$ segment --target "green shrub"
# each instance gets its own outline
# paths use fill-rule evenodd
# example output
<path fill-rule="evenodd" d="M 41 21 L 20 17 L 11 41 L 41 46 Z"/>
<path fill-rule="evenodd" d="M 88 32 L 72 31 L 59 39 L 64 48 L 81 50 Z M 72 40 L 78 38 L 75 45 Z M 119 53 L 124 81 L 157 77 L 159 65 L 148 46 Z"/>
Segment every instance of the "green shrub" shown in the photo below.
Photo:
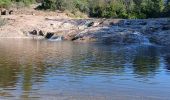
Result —
<path fill-rule="evenodd" d="M 167 4 L 164 10 L 164 15 L 165 17 L 169 16 L 170 18 L 170 2 L 168 3 Z"/>
<path fill-rule="evenodd" d="M 15 3 L 19 5 L 28 6 L 36 1 L 40 2 L 41 1 L 42 3 L 42 5 L 38 8 L 47 10 L 47 9 L 51 10 L 55 10 L 68 11 L 74 15 L 78 15 L 81 13 L 79 12 L 85 13 L 91 17 L 95 17 L 114 18 L 132 18 L 130 19 L 139 18 L 147 18 L 166 17 L 170 17 L 170 0 L 167 0 L 167 3 L 163 0 L 0 0 L 0 8 L 9 7 L 11 6 L 11 3 Z"/>
<path fill-rule="evenodd" d="M 0 0 L 0 8 L 6 8 L 10 7 L 12 3 L 17 5 L 21 5 L 22 4 L 25 8 L 25 6 L 29 6 L 30 4 L 35 3 L 35 0 Z"/>
<path fill-rule="evenodd" d="M 10 6 L 11 4 L 11 0 L 0 0 L 0 8 L 6 8 Z"/>

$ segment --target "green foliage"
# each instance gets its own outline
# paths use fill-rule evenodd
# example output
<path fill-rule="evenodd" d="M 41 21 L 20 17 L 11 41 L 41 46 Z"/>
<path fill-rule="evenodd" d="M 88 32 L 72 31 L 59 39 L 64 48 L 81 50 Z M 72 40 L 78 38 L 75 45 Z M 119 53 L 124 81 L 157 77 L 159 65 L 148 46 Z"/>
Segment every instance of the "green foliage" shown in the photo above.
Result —
<path fill-rule="evenodd" d="M 170 0 L 169 0 L 166 5 L 165 9 L 164 10 L 164 16 L 169 16 L 170 18 Z"/>
<path fill-rule="evenodd" d="M 75 11 L 80 11 L 87 14 L 92 17 L 96 17 L 115 18 L 149 18 L 158 17 L 162 17 L 163 14 L 167 16 L 170 10 L 169 5 L 168 3 L 166 6 L 164 0 L 44 0 L 43 5 L 42 5 L 44 9 L 59 10 L 63 10 L 61 11 L 68 10 L 73 13 L 77 12 Z M 167 3 L 170 1 L 170 0 L 168 0 Z"/>
<path fill-rule="evenodd" d="M 15 2 L 20 2 L 26 5 L 27 6 L 28 6 L 33 3 L 35 3 L 35 0 L 15 0 Z"/>
<path fill-rule="evenodd" d="M 9 0 L 0 0 L 0 8 L 4 8 L 8 7 L 11 3 L 11 1 Z"/>
<path fill-rule="evenodd" d="M 162 12 L 163 12 L 164 6 L 164 0 L 143 0 L 141 4 L 141 12 L 145 14 L 147 18 L 156 17 L 160 17 Z"/>
<path fill-rule="evenodd" d="M 25 6 L 29 6 L 30 4 L 35 3 L 35 0 L 0 0 L 0 8 L 5 8 L 10 7 L 12 3 L 21 4 L 21 3 Z"/>
<path fill-rule="evenodd" d="M 77 14 L 77 12 L 80 14 L 79 12 L 85 13 L 91 17 L 96 17 L 115 18 L 148 18 L 165 17 L 169 17 L 170 15 L 170 0 L 166 0 L 168 1 L 166 3 L 165 0 L 36 0 L 37 1 L 42 1 L 42 5 L 38 8 L 47 10 L 48 9 L 53 10 L 68 11 L 73 14 Z M 11 2 L 16 2 L 20 4 L 29 5 L 35 2 L 35 0 L 5 0 L 0 0 L 0 7 L 6 7 L 10 6 Z"/>
<path fill-rule="evenodd" d="M 41 7 L 44 9 L 48 9 L 55 10 L 56 9 L 56 5 L 55 0 L 44 0 L 44 2 L 43 2 Z M 58 6 L 58 5 L 57 4 L 57 6 Z"/>

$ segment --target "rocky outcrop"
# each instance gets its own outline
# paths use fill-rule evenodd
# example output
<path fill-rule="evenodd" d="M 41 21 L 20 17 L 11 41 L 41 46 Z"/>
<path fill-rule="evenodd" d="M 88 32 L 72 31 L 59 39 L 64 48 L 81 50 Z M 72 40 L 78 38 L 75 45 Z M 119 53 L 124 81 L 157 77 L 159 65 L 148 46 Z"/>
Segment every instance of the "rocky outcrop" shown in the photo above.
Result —
<path fill-rule="evenodd" d="M 77 34 L 73 39 L 75 41 L 95 41 L 111 43 L 121 43 L 125 44 L 138 43 L 152 43 L 160 45 L 170 45 L 170 41 L 169 43 L 170 37 L 170 20 L 168 19 L 137 19 L 135 20 L 119 20 L 119 22 L 115 23 L 110 21 L 110 24 L 106 26 L 101 26 L 102 24 L 96 27 L 93 27 L 93 26 L 87 29 L 86 29 L 82 32 Z"/>
<path fill-rule="evenodd" d="M 67 40 L 81 42 L 89 42 L 93 41 L 97 42 L 110 43 L 129 44 L 138 43 L 138 44 L 145 43 L 152 43 L 160 45 L 170 45 L 169 38 L 170 40 L 170 23 L 169 19 L 152 19 L 154 20 L 148 19 L 126 20 L 120 20 L 116 22 L 112 20 L 94 19 L 96 20 L 90 19 L 83 19 L 85 20 L 79 19 L 74 19 L 70 20 L 54 20 L 58 22 L 63 22 L 62 24 L 58 24 L 61 26 L 56 25 L 56 24 L 52 26 L 58 27 L 59 31 L 51 32 L 44 32 L 40 30 L 39 31 L 35 30 L 31 31 L 29 34 L 36 36 L 42 36 L 46 39 L 57 39 L 62 37 L 62 40 Z M 67 30 L 64 28 L 68 27 L 68 29 Z M 59 30 L 61 29 L 63 29 L 64 30 Z"/>
<path fill-rule="evenodd" d="M 89 42 L 93 41 L 97 42 L 112 43 L 131 44 L 136 43 L 140 44 L 141 43 L 147 43 L 149 42 L 160 45 L 170 45 L 169 41 L 170 37 L 169 38 L 170 24 L 170 19 L 166 18 L 160 19 L 130 19 L 132 20 L 126 19 L 74 19 L 55 16 L 39 16 L 38 13 L 34 15 L 26 15 L 20 14 L 22 15 L 16 15 L 16 11 L 15 14 L 10 16 L 6 15 L 7 16 L 2 16 L 2 18 L 7 20 L 7 24 L 3 25 L 0 29 L 0 36 L 3 37 L 13 37 L 12 33 L 13 34 L 17 37 L 29 37 L 35 39 L 43 39 L 66 40 L 78 42 Z"/>

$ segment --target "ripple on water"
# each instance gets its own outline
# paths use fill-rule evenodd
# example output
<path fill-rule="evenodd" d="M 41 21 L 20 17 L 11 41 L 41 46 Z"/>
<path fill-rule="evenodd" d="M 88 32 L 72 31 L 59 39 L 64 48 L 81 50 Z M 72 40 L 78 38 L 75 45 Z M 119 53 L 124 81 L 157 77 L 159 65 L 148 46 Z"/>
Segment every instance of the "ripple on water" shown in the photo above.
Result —
<path fill-rule="evenodd" d="M 13 98 L 20 99 L 38 99 L 45 100 L 48 98 L 58 98 L 59 100 L 63 100 L 67 99 L 72 100 L 91 100 L 107 100 L 111 99 L 120 100 L 124 99 L 129 100 L 168 100 L 170 92 L 170 85 L 169 81 L 170 79 L 170 75 L 168 55 L 169 51 L 161 47 L 150 45 L 119 45 L 91 43 L 87 44 L 83 43 L 61 42 L 53 42 L 38 40 L 39 41 L 27 40 L 4 40 L 3 42 L 1 38 L 0 45 L 0 99 L 9 99 Z"/>

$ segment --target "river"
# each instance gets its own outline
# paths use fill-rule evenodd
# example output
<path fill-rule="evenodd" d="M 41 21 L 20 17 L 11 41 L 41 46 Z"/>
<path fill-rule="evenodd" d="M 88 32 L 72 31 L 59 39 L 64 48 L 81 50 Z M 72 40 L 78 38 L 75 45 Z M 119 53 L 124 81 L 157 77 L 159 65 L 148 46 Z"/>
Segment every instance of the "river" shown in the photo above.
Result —
<path fill-rule="evenodd" d="M 170 49 L 167 48 L 149 44 L 150 45 L 145 44 L 141 45 L 137 44 L 131 45 L 118 45 L 110 44 L 94 43 L 90 43 L 62 42 L 58 42 L 43 40 L 15 39 L 0 39 L 0 100 L 59 100 L 169 100 L 170 90 L 170 57 L 166 55 L 170 52 Z"/>

